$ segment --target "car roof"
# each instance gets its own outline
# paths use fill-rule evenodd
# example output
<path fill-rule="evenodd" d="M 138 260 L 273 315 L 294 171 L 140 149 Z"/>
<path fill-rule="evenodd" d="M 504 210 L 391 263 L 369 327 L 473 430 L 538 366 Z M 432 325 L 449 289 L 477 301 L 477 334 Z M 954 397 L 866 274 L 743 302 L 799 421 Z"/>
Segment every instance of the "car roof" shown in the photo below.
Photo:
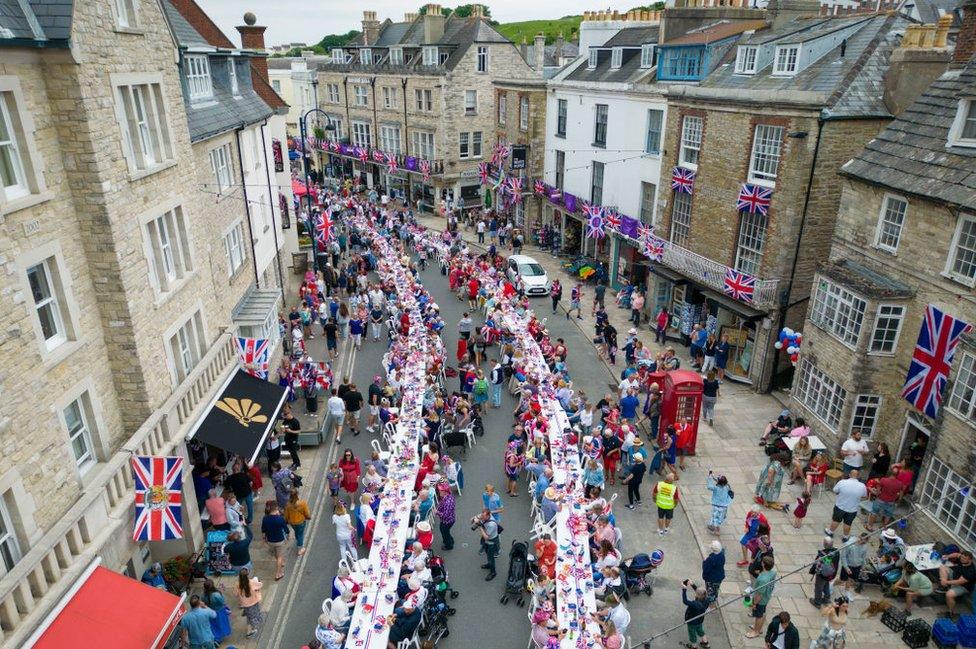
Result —
<path fill-rule="evenodd" d="M 509 260 L 524 264 L 533 263 L 538 264 L 539 262 L 533 258 L 529 256 L 523 255 L 510 255 Z"/>

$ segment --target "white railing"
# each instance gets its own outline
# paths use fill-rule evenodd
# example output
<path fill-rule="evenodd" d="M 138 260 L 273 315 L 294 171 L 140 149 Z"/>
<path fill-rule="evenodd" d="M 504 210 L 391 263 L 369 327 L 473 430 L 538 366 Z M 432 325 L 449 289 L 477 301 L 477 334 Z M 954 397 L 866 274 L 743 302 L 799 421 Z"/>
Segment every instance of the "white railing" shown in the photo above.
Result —
<path fill-rule="evenodd" d="M 166 401 L 108 461 L 96 468 L 97 474 L 78 499 L 0 582 L 0 642 L 7 646 L 21 646 L 26 638 L 87 566 L 113 532 L 115 527 L 104 523 L 113 519 L 129 520 L 125 509 L 133 507 L 133 480 L 129 460 L 132 455 L 170 455 L 199 415 L 199 409 L 209 403 L 213 391 L 221 385 L 236 357 L 230 333 L 225 333 L 220 336 L 197 366 Z"/>
<path fill-rule="evenodd" d="M 721 293 L 724 289 L 724 280 L 727 266 L 671 242 L 665 242 L 664 265 L 675 270 L 700 283 Z M 779 279 L 765 280 L 756 278 L 753 305 L 759 307 L 773 307 L 777 305 L 779 300 L 778 289 Z"/>

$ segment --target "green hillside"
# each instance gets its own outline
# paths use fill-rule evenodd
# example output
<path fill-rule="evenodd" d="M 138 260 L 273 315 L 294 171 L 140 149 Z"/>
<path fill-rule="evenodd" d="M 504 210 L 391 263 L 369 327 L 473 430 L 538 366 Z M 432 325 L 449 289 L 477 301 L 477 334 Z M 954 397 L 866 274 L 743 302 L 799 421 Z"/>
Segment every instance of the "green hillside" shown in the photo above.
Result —
<path fill-rule="evenodd" d="M 504 36 L 518 45 L 524 40 L 531 45 L 536 34 L 542 32 L 546 37 L 546 44 L 552 44 L 561 33 L 565 40 L 576 40 L 582 16 L 567 16 L 562 18 L 550 20 L 538 20 L 498 24 L 494 27 Z"/>

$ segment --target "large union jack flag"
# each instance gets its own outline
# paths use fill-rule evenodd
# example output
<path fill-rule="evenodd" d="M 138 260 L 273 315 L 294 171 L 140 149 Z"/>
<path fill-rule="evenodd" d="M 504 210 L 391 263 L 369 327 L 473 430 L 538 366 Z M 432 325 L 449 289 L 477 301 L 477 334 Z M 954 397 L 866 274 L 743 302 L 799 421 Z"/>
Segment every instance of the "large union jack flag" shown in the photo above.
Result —
<path fill-rule="evenodd" d="M 369 152 L 367 148 L 361 147 L 357 147 L 355 150 L 357 156 L 362 163 L 366 163 L 369 159 Z"/>
<path fill-rule="evenodd" d="M 391 174 L 397 172 L 398 168 L 398 162 L 396 156 L 392 154 L 386 154 L 385 158 L 387 166 L 387 171 Z"/>
<path fill-rule="evenodd" d="M 165 457 L 133 456 L 131 460 L 135 483 L 135 522 L 133 534 L 133 541 L 157 541 L 183 538 L 182 517 L 182 479 L 183 457 Z"/>
<path fill-rule="evenodd" d="M 592 238 L 601 239 L 607 235 L 606 228 L 606 222 L 604 208 L 601 206 L 585 203 L 582 209 L 587 218 L 587 228 L 586 237 Z"/>
<path fill-rule="evenodd" d="M 727 268 L 724 280 L 724 293 L 735 299 L 748 303 L 752 303 L 755 289 L 755 277 Z"/>
<path fill-rule="evenodd" d="M 696 172 L 680 166 L 677 166 L 672 169 L 671 188 L 677 192 L 689 194 L 693 193 Z"/>
<path fill-rule="evenodd" d="M 422 176 L 425 181 L 429 181 L 430 177 L 430 164 L 428 160 L 425 159 L 420 161 L 419 166 Z"/>
<path fill-rule="evenodd" d="M 942 395 L 950 370 L 955 351 L 962 335 L 972 329 L 972 325 L 949 315 L 932 305 L 927 305 L 904 387 L 901 395 L 917 409 L 935 419 L 942 401 Z"/>
<path fill-rule="evenodd" d="M 643 239 L 643 253 L 649 258 L 659 263 L 662 263 L 665 252 L 665 240 L 664 240 L 652 234 Z"/>
<path fill-rule="evenodd" d="M 487 185 L 489 178 L 489 167 L 488 163 L 479 163 L 478 170 L 480 182 L 481 185 Z"/>
<path fill-rule="evenodd" d="M 535 180 L 533 184 L 533 190 L 536 195 L 542 195 L 546 193 L 546 186 L 542 180 Z"/>
<path fill-rule="evenodd" d="M 267 379 L 269 372 L 270 339 L 260 339 L 240 337 L 235 337 L 235 346 L 242 369 L 252 376 L 263 379 Z"/>
<path fill-rule="evenodd" d="M 748 183 L 743 183 L 740 189 L 737 201 L 737 210 L 741 212 L 758 213 L 763 215 L 767 214 L 771 201 L 773 190 L 759 185 Z"/>

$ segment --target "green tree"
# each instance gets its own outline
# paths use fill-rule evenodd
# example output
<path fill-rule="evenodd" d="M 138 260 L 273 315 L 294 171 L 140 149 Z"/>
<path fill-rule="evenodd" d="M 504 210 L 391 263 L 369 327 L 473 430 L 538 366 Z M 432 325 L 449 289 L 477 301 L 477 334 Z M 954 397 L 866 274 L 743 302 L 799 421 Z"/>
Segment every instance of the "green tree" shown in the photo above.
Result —
<path fill-rule="evenodd" d="M 453 10 L 450 8 L 442 7 L 441 11 L 442 15 L 446 17 L 451 15 Z M 426 15 L 427 9 L 427 4 L 421 7 L 418 11 L 419 15 Z"/>
<path fill-rule="evenodd" d="M 327 51 L 334 47 L 341 47 L 345 45 L 353 39 L 359 36 L 361 32 L 357 30 L 351 30 L 344 34 L 335 34 L 327 35 L 317 44 L 326 51 Z"/>
<path fill-rule="evenodd" d="M 454 9 L 453 14 L 458 17 L 468 17 L 472 15 L 473 11 L 473 4 L 467 4 L 458 6 Z M 483 13 L 486 18 L 490 18 L 491 16 L 490 8 L 485 5 L 482 5 L 483 9 Z"/>

